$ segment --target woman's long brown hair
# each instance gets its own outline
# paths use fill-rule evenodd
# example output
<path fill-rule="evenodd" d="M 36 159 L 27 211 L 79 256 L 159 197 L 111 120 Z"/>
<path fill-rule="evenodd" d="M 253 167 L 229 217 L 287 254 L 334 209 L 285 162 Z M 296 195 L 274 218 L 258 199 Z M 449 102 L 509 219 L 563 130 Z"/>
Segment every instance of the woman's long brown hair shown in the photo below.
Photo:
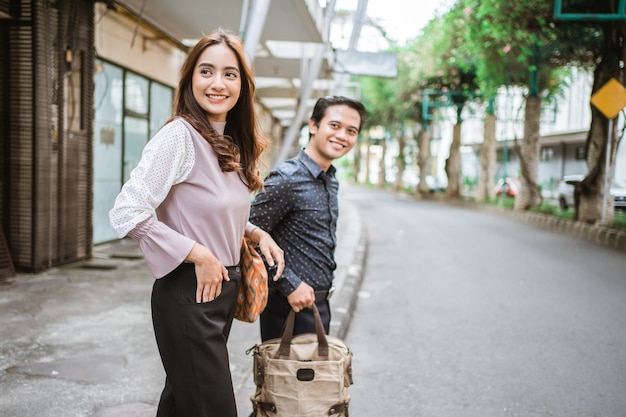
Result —
<path fill-rule="evenodd" d="M 219 28 L 202 37 L 190 51 L 181 69 L 181 77 L 174 101 L 174 118 L 183 116 L 209 142 L 217 156 L 220 167 L 223 172 L 239 172 L 248 188 L 252 192 L 261 190 L 263 183 L 258 166 L 261 154 L 269 143 L 260 130 L 258 117 L 255 106 L 255 86 L 252 71 L 246 61 L 243 43 L 237 35 L 225 29 Z M 223 44 L 230 48 L 237 58 L 241 76 L 241 89 L 240 96 L 236 104 L 227 114 L 224 136 L 220 136 L 212 127 L 208 119 L 206 111 L 195 100 L 192 89 L 192 78 L 198 59 L 205 49 L 216 44 Z"/>

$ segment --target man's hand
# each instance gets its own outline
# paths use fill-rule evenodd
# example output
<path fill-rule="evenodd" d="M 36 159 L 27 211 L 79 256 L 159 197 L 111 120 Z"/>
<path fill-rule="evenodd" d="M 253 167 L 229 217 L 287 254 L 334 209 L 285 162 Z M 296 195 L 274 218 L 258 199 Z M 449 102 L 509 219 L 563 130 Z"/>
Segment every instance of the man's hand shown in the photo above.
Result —
<path fill-rule="evenodd" d="M 260 250 L 269 266 L 272 267 L 276 266 L 276 273 L 272 279 L 276 282 L 281 276 L 285 266 L 284 257 L 284 252 L 276 243 L 269 233 L 257 227 L 257 228 L 253 230 L 249 237 L 253 242 L 257 242 Z"/>
<path fill-rule="evenodd" d="M 287 297 L 288 301 L 292 308 L 296 313 L 304 309 L 305 308 L 312 307 L 315 301 L 315 294 L 313 288 L 307 284 L 302 281 L 299 286 Z"/>

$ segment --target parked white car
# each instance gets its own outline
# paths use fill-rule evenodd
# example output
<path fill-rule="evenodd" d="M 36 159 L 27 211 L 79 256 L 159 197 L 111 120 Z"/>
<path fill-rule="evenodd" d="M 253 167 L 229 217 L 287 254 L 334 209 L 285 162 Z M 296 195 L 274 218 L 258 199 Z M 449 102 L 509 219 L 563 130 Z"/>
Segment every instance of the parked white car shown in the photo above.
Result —
<path fill-rule="evenodd" d="M 584 179 L 584 175 L 579 174 L 578 174 L 564 176 L 560 181 L 557 189 L 559 205 L 561 209 L 565 210 L 574 206 L 574 188 L 576 183 L 578 183 Z M 626 187 L 615 183 L 611 185 L 610 193 L 614 198 L 614 204 L 615 208 L 621 208 L 626 209 Z"/>

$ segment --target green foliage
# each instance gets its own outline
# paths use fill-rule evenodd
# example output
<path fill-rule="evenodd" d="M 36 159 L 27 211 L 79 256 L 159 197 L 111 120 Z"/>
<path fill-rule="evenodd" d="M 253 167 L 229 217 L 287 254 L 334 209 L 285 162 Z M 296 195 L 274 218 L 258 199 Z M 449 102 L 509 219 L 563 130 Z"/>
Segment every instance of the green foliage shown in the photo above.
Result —
<path fill-rule="evenodd" d="M 398 75 L 395 79 L 372 77 L 359 77 L 363 101 L 369 113 L 369 125 L 383 125 L 391 132 L 409 120 L 421 123 L 423 94 L 426 89 L 435 89 L 444 93 L 440 100 L 448 101 L 454 97 L 454 104 L 460 109 L 466 100 L 481 97 L 486 101 L 494 97 L 502 85 L 517 85 L 529 87 L 529 92 L 549 101 L 560 94 L 569 80 L 569 66 L 592 67 L 600 54 L 601 30 L 599 24 L 553 21 L 554 0 L 529 0 L 514 2 L 506 0 L 457 0 L 448 13 L 432 19 L 415 39 L 403 47 L 395 47 L 390 52 L 398 53 Z M 432 105 L 429 109 L 432 117 L 439 110 Z M 445 97 L 446 92 L 456 92 Z"/>
<path fill-rule="evenodd" d="M 613 226 L 626 229 L 626 210 L 618 210 L 616 209 L 614 213 L 613 224 Z"/>
<path fill-rule="evenodd" d="M 561 84 L 562 71 L 558 68 L 572 64 L 579 66 L 593 65 L 595 52 L 599 47 L 598 29 L 574 22 L 553 22 L 554 1 L 532 0 L 513 2 L 498 0 L 461 0 L 467 22 L 463 36 L 468 49 L 472 51 L 471 56 L 479 57 L 476 67 L 480 85 L 486 97 L 493 96 L 499 87 L 506 84 L 526 86 L 531 86 L 531 72 L 536 72 L 538 82 L 537 91 L 550 93 Z"/>
<path fill-rule="evenodd" d="M 511 209 L 512 210 L 514 206 L 514 198 L 510 197 L 505 197 L 503 200 L 502 196 L 498 196 L 492 199 L 486 197 L 484 203 L 488 205 L 492 205 L 501 206 L 507 209 Z"/>
<path fill-rule="evenodd" d="M 478 183 L 478 179 L 476 178 L 465 176 L 464 176 L 463 180 L 463 184 L 467 186 L 473 187 L 477 185 Z"/>
<path fill-rule="evenodd" d="M 392 51 L 398 53 L 398 77 L 394 79 L 384 79 L 372 77 L 360 77 L 364 101 L 368 102 L 372 120 L 381 123 L 405 117 L 421 122 L 421 103 L 423 90 L 428 88 L 451 91 L 466 91 L 476 93 L 478 87 L 486 99 L 495 96 L 499 87 L 507 84 L 529 86 L 531 81 L 530 72 L 536 72 L 539 84 L 536 88 L 547 96 L 557 93 L 567 74 L 563 69 L 569 65 L 588 67 L 595 65 L 599 53 L 602 32 L 597 25 L 574 22 L 553 22 L 554 0 L 529 0 L 514 2 L 506 0 L 458 0 L 447 13 L 430 21 L 419 36 L 406 46 Z"/>
<path fill-rule="evenodd" d="M 362 77 L 360 82 L 362 95 L 362 100 L 368 112 L 368 125 L 372 126 L 377 125 L 385 125 L 396 120 L 398 115 L 402 114 L 403 106 L 397 95 L 395 80 L 391 79 L 374 77 Z"/>

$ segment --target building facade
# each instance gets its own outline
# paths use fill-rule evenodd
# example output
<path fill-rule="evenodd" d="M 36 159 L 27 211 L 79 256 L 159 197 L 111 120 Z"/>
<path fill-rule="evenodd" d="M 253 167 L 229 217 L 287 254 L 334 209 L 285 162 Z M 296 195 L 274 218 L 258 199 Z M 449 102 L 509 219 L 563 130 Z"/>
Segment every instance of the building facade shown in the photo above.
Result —
<path fill-rule="evenodd" d="M 163 0 L 148 2 L 145 15 L 136 7 L 142 3 L 134 0 L 0 0 L 0 208 L 0 278 L 14 275 L 17 271 L 34 272 L 90 258 L 94 245 L 117 239 L 109 225 L 108 214 L 121 187 L 138 161 L 146 143 L 171 115 L 172 101 L 180 70 L 190 44 L 182 38 L 191 32 L 198 38 L 222 21 L 227 28 L 243 30 L 253 39 L 245 45 L 258 44 L 255 63 L 262 129 L 273 142 L 265 156 L 268 168 L 280 148 L 285 129 L 291 122 L 298 100 L 308 106 L 310 99 L 296 94 L 305 79 L 296 84 L 291 78 L 301 76 L 310 61 L 296 55 L 281 60 L 270 48 L 271 40 L 283 37 L 295 41 L 326 45 L 326 37 L 321 33 L 323 17 L 317 1 L 307 0 L 246 1 L 229 2 L 181 0 L 179 4 Z M 328 58 L 325 54 L 319 65 L 329 75 Z M 292 23 L 278 31 L 285 19 Z M 174 17 L 172 10 L 186 10 Z M 310 71 L 312 85 L 317 73 Z M 316 94 L 325 94 L 327 90 L 317 89 Z M 260 11 L 269 10 L 266 18 Z"/>
<path fill-rule="evenodd" d="M 2 101 L 0 108 L 0 222 L 2 226 L 0 262 L 3 276 L 16 269 L 34 272 L 90 256 L 92 248 L 92 214 L 93 120 L 94 12 L 94 2 L 83 0 L 79 1 L 0 1 L 0 43 L 1 47 L 0 94 Z"/>

